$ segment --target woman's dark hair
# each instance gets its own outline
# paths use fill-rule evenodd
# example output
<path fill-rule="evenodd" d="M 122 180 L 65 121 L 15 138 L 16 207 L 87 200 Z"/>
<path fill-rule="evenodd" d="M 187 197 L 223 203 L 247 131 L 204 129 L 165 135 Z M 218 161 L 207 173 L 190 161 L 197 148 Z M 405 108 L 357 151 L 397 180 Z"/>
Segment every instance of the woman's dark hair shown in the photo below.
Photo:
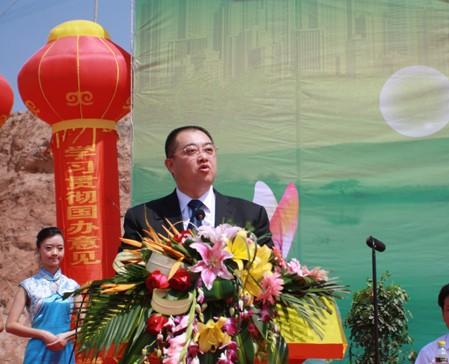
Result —
<path fill-rule="evenodd" d="M 449 284 L 445 284 L 441 289 L 438 296 L 438 304 L 441 308 L 443 311 L 444 307 L 444 302 L 447 296 L 448 298 L 449 294 Z"/>
<path fill-rule="evenodd" d="M 37 249 L 39 249 L 43 241 L 47 239 L 56 235 L 60 235 L 63 236 L 63 235 L 60 229 L 56 227 L 48 227 L 41 229 L 37 235 L 36 242 Z"/>

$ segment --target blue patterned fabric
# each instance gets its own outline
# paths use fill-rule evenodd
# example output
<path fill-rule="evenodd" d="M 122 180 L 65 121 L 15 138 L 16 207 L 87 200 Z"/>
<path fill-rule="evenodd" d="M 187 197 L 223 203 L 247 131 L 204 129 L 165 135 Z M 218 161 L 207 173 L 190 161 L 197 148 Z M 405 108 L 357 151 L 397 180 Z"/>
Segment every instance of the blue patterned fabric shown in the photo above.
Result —
<path fill-rule="evenodd" d="M 56 335 L 70 330 L 70 313 L 73 306 L 73 299 L 62 300 L 62 295 L 66 292 L 70 292 L 80 287 L 75 281 L 66 277 L 59 270 L 53 275 L 42 267 L 37 274 L 22 281 L 19 285 L 24 288 L 27 294 L 27 311 L 29 312 L 33 328 L 46 330 Z M 74 354 L 72 357 L 73 343 L 68 343 L 64 349 L 59 351 L 52 351 L 47 348 L 44 342 L 38 339 L 30 339 L 27 346 L 24 357 L 24 364 L 34 364 L 38 363 L 55 364 L 75 363 Z"/>

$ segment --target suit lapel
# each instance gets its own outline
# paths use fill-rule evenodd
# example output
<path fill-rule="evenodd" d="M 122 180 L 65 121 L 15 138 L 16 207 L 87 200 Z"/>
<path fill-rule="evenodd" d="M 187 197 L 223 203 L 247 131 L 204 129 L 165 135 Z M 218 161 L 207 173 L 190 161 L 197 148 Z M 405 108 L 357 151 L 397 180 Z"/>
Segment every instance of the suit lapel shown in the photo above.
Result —
<path fill-rule="evenodd" d="M 158 202 L 157 213 L 157 219 L 159 220 L 159 224 L 168 227 L 165 219 L 169 220 L 173 224 L 178 228 L 182 228 L 182 223 L 180 226 L 180 221 L 182 221 L 182 217 L 176 192 L 176 190 L 169 195 L 163 198 Z"/>
<path fill-rule="evenodd" d="M 228 222 L 229 218 L 233 216 L 234 214 L 232 204 L 230 204 L 230 199 L 225 196 L 221 194 L 214 189 L 215 195 L 215 226 Z"/>
<path fill-rule="evenodd" d="M 173 193 L 168 196 L 167 205 L 166 203 L 167 211 L 166 216 L 169 221 L 173 224 L 178 224 L 178 225 L 174 225 L 178 227 L 179 227 L 179 221 L 182 221 L 182 217 L 179 205 L 179 201 L 175 190 Z"/>

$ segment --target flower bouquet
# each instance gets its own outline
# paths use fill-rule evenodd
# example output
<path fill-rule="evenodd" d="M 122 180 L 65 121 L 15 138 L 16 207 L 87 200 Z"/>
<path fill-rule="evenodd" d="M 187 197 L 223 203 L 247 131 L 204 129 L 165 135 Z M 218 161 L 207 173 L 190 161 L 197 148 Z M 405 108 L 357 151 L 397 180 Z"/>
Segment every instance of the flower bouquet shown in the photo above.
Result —
<path fill-rule="evenodd" d="M 318 267 L 310 270 L 295 259 L 286 262 L 279 249 L 257 244 L 257 237 L 252 233 L 239 227 L 225 224 L 214 227 L 202 226 L 196 231 L 180 231 L 169 223 L 171 229 L 166 229 L 166 235 L 162 236 L 149 227 L 142 242 L 122 239 L 135 249 L 123 250 L 116 258 L 114 264 L 117 275 L 111 279 L 91 282 L 76 292 L 84 294 L 86 302 L 82 304 L 77 338 L 78 350 L 81 355 L 91 360 L 112 349 L 122 363 L 218 363 L 222 364 L 263 362 L 274 363 L 286 363 L 288 354 L 287 345 L 279 329 L 278 320 L 287 318 L 292 309 L 317 333 L 321 333 L 320 320 L 329 309 L 328 303 L 346 291 Z"/>

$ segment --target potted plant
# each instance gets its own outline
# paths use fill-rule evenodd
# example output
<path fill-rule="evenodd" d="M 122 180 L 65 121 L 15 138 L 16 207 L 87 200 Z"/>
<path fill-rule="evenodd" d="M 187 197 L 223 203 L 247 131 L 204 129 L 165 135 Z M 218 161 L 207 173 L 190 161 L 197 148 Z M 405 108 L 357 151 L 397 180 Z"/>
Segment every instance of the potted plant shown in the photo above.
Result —
<path fill-rule="evenodd" d="M 391 364 L 406 363 L 409 359 L 410 355 L 402 350 L 403 345 L 410 344 L 412 340 L 408 333 L 408 319 L 412 316 L 405 306 L 409 298 L 406 291 L 397 284 L 385 284 L 390 275 L 387 271 L 381 277 L 377 285 L 378 293 L 378 303 L 379 333 L 378 337 L 379 357 L 380 363 L 387 364 Z M 354 293 L 352 305 L 349 313 L 345 322 L 346 326 L 350 329 L 350 339 L 351 343 L 349 348 L 350 362 L 358 364 L 366 364 L 375 363 L 373 330 L 374 326 L 373 289 L 372 279 L 368 279 L 366 287 Z"/>

